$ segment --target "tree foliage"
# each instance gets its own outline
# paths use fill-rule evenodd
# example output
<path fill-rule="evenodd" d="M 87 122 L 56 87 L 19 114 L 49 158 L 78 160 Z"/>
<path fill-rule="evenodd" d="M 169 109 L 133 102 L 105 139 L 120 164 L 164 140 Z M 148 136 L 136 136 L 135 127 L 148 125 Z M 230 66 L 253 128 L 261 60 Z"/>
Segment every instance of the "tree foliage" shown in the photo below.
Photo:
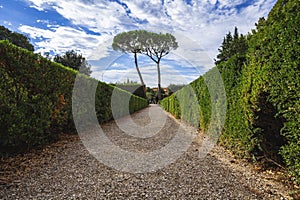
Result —
<path fill-rule="evenodd" d="M 162 58 L 170 53 L 170 51 L 177 49 L 178 45 L 174 36 L 168 33 L 165 34 L 161 33 L 156 33 L 150 32 L 143 30 L 137 30 L 121 33 L 114 37 L 114 40 L 112 46 L 114 50 L 120 50 L 123 52 L 134 53 L 136 66 L 142 85 L 144 83 L 137 63 L 137 53 L 143 54 L 149 57 L 153 61 L 157 64 L 158 78 L 158 96 L 161 100 L 161 83 L 160 66 L 160 62 Z"/>
<path fill-rule="evenodd" d="M 123 52 L 130 53 L 140 53 L 144 50 L 145 40 L 144 36 L 145 38 L 146 31 L 142 30 L 133 30 L 135 31 L 123 32 L 115 36 L 113 42 L 112 46 L 114 50 L 119 50 Z"/>
<path fill-rule="evenodd" d="M 10 30 L 3 26 L 0 26 L 0 40 L 8 40 L 15 45 L 33 52 L 34 51 L 34 47 L 33 46 L 30 42 L 29 38 L 26 36 L 22 34 L 15 32 L 10 31 Z"/>
<path fill-rule="evenodd" d="M 231 32 L 227 33 L 223 40 L 223 41 L 220 48 L 218 49 L 219 53 L 217 56 L 217 59 L 215 59 L 215 65 L 217 65 L 219 70 L 222 72 L 223 70 L 224 72 L 223 67 L 230 58 L 235 57 L 235 61 L 236 69 L 239 73 L 241 70 L 241 68 L 243 64 L 246 60 L 246 53 L 248 49 L 247 39 L 243 34 L 239 35 L 237 26 L 235 27 L 233 36 L 232 37 Z"/>
<path fill-rule="evenodd" d="M 89 76 L 92 73 L 91 68 L 91 67 L 86 60 L 82 55 L 73 50 L 69 50 L 71 51 L 67 51 L 64 55 L 57 55 L 54 57 L 54 61 L 63 65 L 69 67 L 73 69 Z"/>
<path fill-rule="evenodd" d="M 145 36 L 142 38 L 145 39 L 145 45 L 143 51 L 141 52 L 151 58 L 157 65 L 158 79 L 158 99 L 160 100 L 162 99 L 161 92 L 161 80 L 160 65 L 161 58 L 167 55 L 173 50 L 177 49 L 178 47 L 178 43 L 176 42 L 176 38 L 172 35 L 168 33 L 164 34 L 162 33 L 158 33 L 160 34 L 149 32 L 145 32 Z"/>
<path fill-rule="evenodd" d="M 137 54 L 142 52 L 144 48 L 144 39 L 142 38 L 145 34 L 146 31 L 140 30 L 136 30 L 134 31 L 124 32 L 119 34 L 114 37 L 112 46 L 114 50 L 118 50 L 122 52 L 129 53 L 133 53 L 134 55 L 136 69 L 138 73 L 140 80 L 144 90 L 144 94 L 146 92 L 145 85 L 145 84 L 138 66 Z"/>
<path fill-rule="evenodd" d="M 145 32 L 146 36 L 144 38 L 146 39 L 144 47 L 144 51 L 143 49 L 142 53 L 150 57 L 154 62 L 159 63 L 162 57 L 163 57 L 171 53 L 169 52 L 178 48 L 178 43 L 176 42 L 176 38 L 172 35 L 168 33 L 164 34 L 162 33 L 158 33 L 160 34 L 149 32 Z"/>

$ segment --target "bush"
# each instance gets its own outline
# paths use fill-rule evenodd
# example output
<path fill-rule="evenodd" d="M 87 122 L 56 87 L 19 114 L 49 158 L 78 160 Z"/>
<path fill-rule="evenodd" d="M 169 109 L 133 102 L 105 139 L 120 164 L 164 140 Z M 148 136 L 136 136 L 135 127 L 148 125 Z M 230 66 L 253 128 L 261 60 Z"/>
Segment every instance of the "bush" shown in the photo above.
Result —
<path fill-rule="evenodd" d="M 86 106 L 80 107 L 77 114 L 87 116 L 91 112 L 95 112 L 99 122 L 102 123 L 112 119 L 111 105 L 110 101 L 114 87 L 98 81 L 59 64 L 50 61 L 38 55 L 24 49 L 19 48 L 7 41 L 0 41 L 0 92 L 1 100 L 0 109 L 1 139 L 0 146 L 2 149 L 13 148 L 26 145 L 28 147 L 40 144 L 44 144 L 56 138 L 60 132 L 75 132 L 75 126 L 73 121 L 72 106 L 72 97 L 77 98 L 73 93 L 74 85 L 76 77 L 80 79 L 82 84 L 91 85 L 96 85 L 95 98 L 95 109 L 88 111 Z M 148 105 L 146 100 L 119 89 L 121 95 L 130 96 L 130 113 L 145 107 Z M 119 117 L 129 113 L 121 112 Z"/>
<path fill-rule="evenodd" d="M 251 158 L 265 157 L 286 165 L 295 179 L 296 183 L 300 184 L 300 92 L 300 63 L 299 59 L 300 51 L 299 29 L 300 19 L 299 11 L 300 5 L 297 0 L 279 0 L 269 14 L 267 21 L 261 18 L 256 25 L 257 29 L 246 37 L 238 36 L 236 30 L 234 38 L 228 33 L 224 41 L 216 64 L 221 73 L 227 95 L 227 112 L 224 128 L 218 142 L 240 157 Z M 200 128 L 206 133 L 213 118 L 215 104 L 225 105 L 221 99 L 215 102 L 214 90 L 207 90 L 206 85 L 210 88 L 218 89 L 214 82 L 209 83 L 207 77 L 214 73 L 210 71 L 190 84 L 196 93 L 200 107 Z M 162 106 L 170 112 L 193 124 L 193 118 L 189 113 L 190 118 L 178 115 L 180 108 L 172 102 L 178 94 L 185 93 L 184 88 L 162 101 Z M 188 113 L 184 108 L 182 113 Z"/>
<path fill-rule="evenodd" d="M 0 147 L 18 147 L 16 146 L 26 147 L 42 144 L 51 140 L 54 136 L 49 135 L 49 129 L 51 121 L 52 110 L 51 109 L 51 102 L 42 95 L 29 95 L 28 90 L 14 80 L 5 72 L 3 68 L 0 68 L 0 118 L 1 124 Z"/>
<path fill-rule="evenodd" d="M 297 180 L 298 184 L 300 184 L 300 120 L 300 63 L 299 58 L 300 50 L 299 29 L 300 17 L 298 10 L 300 9 L 299 2 L 294 0 L 287 1 L 279 0 L 270 13 L 267 20 L 263 21 L 259 24 L 259 29 L 250 39 L 249 43 L 251 46 L 249 53 L 250 61 L 248 70 L 252 71 L 254 80 L 256 80 L 249 89 L 251 90 L 251 102 L 254 106 L 255 111 L 263 111 L 271 108 L 274 112 L 272 125 L 276 127 L 273 131 L 273 137 L 276 137 L 273 143 L 276 149 L 283 157 L 285 163 Z M 263 130 L 261 134 L 263 134 L 262 139 L 269 135 L 268 130 L 264 124 L 260 123 L 255 125 Z M 253 118 L 255 123 L 257 118 L 261 117 L 261 112 L 255 112 Z M 262 107 L 261 98 L 265 101 L 264 105 L 270 105 L 269 108 Z M 266 144 L 262 140 L 261 145 Z M 265 120 L 258 122 L 267 122 Z M 281 127 L 276 128 L 279 125 Z"/>

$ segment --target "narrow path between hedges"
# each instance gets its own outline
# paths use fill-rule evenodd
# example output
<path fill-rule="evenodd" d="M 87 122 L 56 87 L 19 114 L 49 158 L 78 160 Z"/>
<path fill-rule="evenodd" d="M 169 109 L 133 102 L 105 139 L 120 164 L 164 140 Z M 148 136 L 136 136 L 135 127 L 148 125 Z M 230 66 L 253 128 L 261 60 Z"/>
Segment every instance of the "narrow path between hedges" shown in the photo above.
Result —
<path fill-rule="evenodd" d="M 160 169 L 147 173 L 133 173 L 120 171 L 107 166 L 90 154 L 78 135 L 62 135 L 61 140 L 40 150 L 35 150 L 25 154 L 1 160 L 0 175 L 0 199 L 283 199 L 289 199 L 288 195 L 289 187 L 284 185 L 284 175 L 279 172 L 265 171 L 260 170 L 245 162 L 236 159 L 229 153 L 219 146 L 215 146 L 204 158 L 198 157 L 201 145 L 201 136 L 199 132 L 189 147 L 176 161 Z M 163 126 L 154 136 L 141 138 L 125 134 L 114 121 L 101 125 L 102 129 L 113 144 L 127 151 L 144 153 L 158 150 L 171 143 L 180 129 L 180 122 L 169 115 L 156 105 L 150 106 L 132 115 L 131 119 L 139 126 L 146 126 L 151 124 L 151 113 L 156 113 L 160 117 L 164 115 L 166 119 Z M 120 122 L 130 120 L 129 116 L 122 118 Z"/>

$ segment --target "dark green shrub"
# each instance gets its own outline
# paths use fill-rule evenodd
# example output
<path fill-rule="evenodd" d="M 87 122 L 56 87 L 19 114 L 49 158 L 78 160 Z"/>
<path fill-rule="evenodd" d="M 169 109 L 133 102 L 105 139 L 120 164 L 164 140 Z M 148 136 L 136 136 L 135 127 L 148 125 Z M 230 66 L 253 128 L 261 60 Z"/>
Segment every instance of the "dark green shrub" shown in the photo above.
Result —
<path fill-rule="evenodd" d="M 73 119 L 72 106 L 72 98 L 79 98 L 83 101 L 79 105 L 75 105 L 77 117 L 85 117 L 87 124 L 91 113 L 96 112 L 96 116 L 100 123 L 113 119 L 111 108 L 111 98 L 114 87 L 98 81 L 83 74 L 79 74 L 75 71 L 71 69 L 50 61 L 38 55 L 24 49 L 19 48 L 6 41 L 0 41 L 0 74 L 1 78 L 0 83 L 0 103 L 1 111 L 0 122 L 1 126 L 0 145 L 2 149 L 10 147 L 31 146 L 46 143 L 57 137 L 58 133 L 65 132 L 75 133 L 76 129 Z M 122 95 L 130 98 L 130 105 L 128 105 L 131 113 L 147 106 L 146 100 L 119 89 L 115 89 Z M 76 78 L 84 85 L 83 89 L 95 87 L 95 99 L 91 99 L 91 96 L 87 96 L 85 91 L 75 94 L 76 90 L 74 86 Z M 129 112 L 120 111 L 118 118 L 123 116 Z M 95 103 L 88 106 L 84 104 L 86 101 Z"/>
<path fill-rule="evenodd" d="M 250 89 L 252 95 L 251 102 L 254 106 L 254 111 L 267 110 L 260 104 L 262 97 L 264 97 L 265 105 L 269 105 L 273 112 L 273 128 L 281 124 L 273 134 L 279 141 L 275 141 L 276 150 L 281 149 L 279 152 L 283 157 L 284 161 L 292 173 L 296 178 L 298 183 L 300 183 L 300 124 L 300 63 L 299 59 L 300 49 L 299 29 L 300 19 L 299 11 L 300 7 L 299 2 L 294 0 L 287 1 L 279 0 L 274 7 L 265 21 L 261 20 L 259 24 L 259 29 L 250 39 L 249 43 L 251 47 L 249 53 L 250 61 L 249 70 L 253 71 L 253 77 L 261 77 L 260 79 L 255 78 L 256 81 Z M 265 135 L 270 135 L 264 124 L 255 124 L 262 129 L 263 138 L 266 138 Z M 261 112 L 255 112 L 254 119 L 260 116 Z M 260 145 L 266 145 L 261 141 Z M 259 122 L 266 122 L 266 119 Z M 280 149 L 278 143 L 282 145 Z"/>
<path fill-rule="evenodd" d="M 225 123 L 219 142 L 240 157 L 249 158 L 265 157 L 279 163 L 284 162 L 299 185 L 300 183 L 300 88 L 300 41 L 299 32 L 300 16 L 299 12 L 300 8 L 299 2 L 295 0 L 279 0 L 269 14 L 267 21 L 262 17 L 256 25 L 256 29 L 246 37 L 237 35 L 235 30 L 234 38 L 229 33 L 225 37 L 216 62 L 217 67 L 220 71 L 225 87 L 227 99 L 227 111 Z M 224 105 L 222 98 L 214 102 L 217 94 L 222 94 L 222 90 L 216 93 L 212 90 L 207 91 L 206 84 L 208 88 L 219 89 L 214 81 L 210 82 L 204 80 L 215 80 L 204 77 L 211 76 L 211 71 L 189 84 L 195 89 L 200 107 L 200 128 L 205 132 L 214 118 L 215 112 L 214 108 L 216 104 Z M 162 101 L 161 105 L 174 115 L 180 109 L 170 102 L 175 96 L 174 94 Z M 179 93 L 185 93 L 183 88 Z M 183 113 L 189 113 L 185 109 Z M 192 122 L 191 118 L 186 120 Z"/>
<path fill-rule="evenodd" d="M 3 68 L 0 68 L 0 122 L 1 129 L 0 142 L 0 147 L 10 148 L 19 146 L 24 147 L 28 147 L 41 144 L 48 142 L 56 136 L 50 135 L 49 130 L 52 112 L 51 108 L 51 102 L 43 96 L 38 94 L 36 95 L 29 95 L 27 89 L 10 77 L 8 75 Z"/>

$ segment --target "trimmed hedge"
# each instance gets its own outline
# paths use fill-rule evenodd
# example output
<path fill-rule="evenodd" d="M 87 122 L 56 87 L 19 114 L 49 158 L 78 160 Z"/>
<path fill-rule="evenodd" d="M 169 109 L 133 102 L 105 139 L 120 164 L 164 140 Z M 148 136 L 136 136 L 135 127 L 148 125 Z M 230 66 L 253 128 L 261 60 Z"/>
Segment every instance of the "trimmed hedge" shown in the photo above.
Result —
<path fill-rule="evenodd" d="M 219 143 L 234 152 L 237 156 L 256 160 L 263 157 L 270 159 L 276 162 L 285 164 L 293 176 L 296 183 L 300 184 L 300 65 L 300 39 L 299 35 L 300 23 L 300 3 L 296 0 L 279 0 L 270 12 L 267 20 L 260 19 L 257 25 L 257 30 L 253 30 L 252 33 L 247 35 L 247 52 L 238 52 L 227 59 L 216 64 L 223 78 L 227 99 L 227 113 L 223 130 L 219 139 Z M 196 92 L 198 98 L 200 111 L 200 124 L 199 128 L 206 132 L 212 119 L 211 113 L 213 98 L 208 97 L 212 93 L 205 88 L 204 78 L 209 72 L 190 84 Z M 184 93 L 184 88 L 161 102 L 162 107 L 179 118 L 184 118 L 181 114 L 181 110 L 178 102 L 174 103 L 178 94 Z M 187 121 L 194 125 L 192 116 Z"/>
<path fill-rule="evenodd" d="M 1 128 L 0 139 L 0 145 L 1 151 L 9 149 L 18 149 L 15 147 L 31 147 L 36 145 L 48 143 L 57 137 L 60 132 L 75 132 L 75 127 L 72 114 L 72 96 L 75 79 L 79 77 L 83 84 L 96 84 L 95 101 L 95 107 L 97 118 L 100 123 L 113 119 L 111 108 L 111 98 L 113 90 L 117 90 L 123 95 L 130 99 L 130 113 L 145 107 L 148 105 L 146 100 L 122 90 L 101 82 L 77 72 L 60 64 L 52 62 L 39 55 L 18 47 L 7 41 L 0 41 L 0 124 Z M 129 113 L 120 111 L 119 117 Z M 82 114 L 87 111 L 82 110 Z"/>
<path fill-rule="evenodd" d="M 209 70 L 205 75 L 200 77 L 188 85 L 177 91 L 167 98 L 164 98 L 159 104 L 167 111 L 173 114 L 177 118 L 181 118 L 181 119 L 198 128 L 205 132 L 214 126 L 214 128 L 222 126 L 226 112 L 226 100 L 225 89 L 221 78 L 217 68 L 212 68 L 214 69 Z"/>
<path fill-rule="evenodd" d="M 133 94 L 142 98 L 146 98 L 145 93 L 143 88 L 144 87 L 139 84 L 134 85 L 132 84 L 133 85 L 127 84 L 129 85 L 125 84 L 116 84 L 115 86 L 121 89 L 129 92 Z"/>
<path fill-rule="evenodd" d="M 299 15 L 300 5 L 298 0 L 279 0 L 269 14 L 268 19 L 260 22 L 258 31 L 252 35 L 249 41 L 250 48 L 248 52 L 249 62 L 249 67 L 246 68 L 244 74 L 250 77 L 244 81 L 244 90 L 248 91 L 249 95 L 248 99 L 252 108 L 252 116 L 251 121 L 258 132 L 256 136 L 259 140 L 259 147 L 264 151 L 274 146 L 283 157 L 285 163 L 295 177 L 298 184 L 300 184 L 300 87 L 300 62 L 299 58 L 300 52 L 300 13 Z M 271 118 L 272 128 L 268 125 Z"/>

